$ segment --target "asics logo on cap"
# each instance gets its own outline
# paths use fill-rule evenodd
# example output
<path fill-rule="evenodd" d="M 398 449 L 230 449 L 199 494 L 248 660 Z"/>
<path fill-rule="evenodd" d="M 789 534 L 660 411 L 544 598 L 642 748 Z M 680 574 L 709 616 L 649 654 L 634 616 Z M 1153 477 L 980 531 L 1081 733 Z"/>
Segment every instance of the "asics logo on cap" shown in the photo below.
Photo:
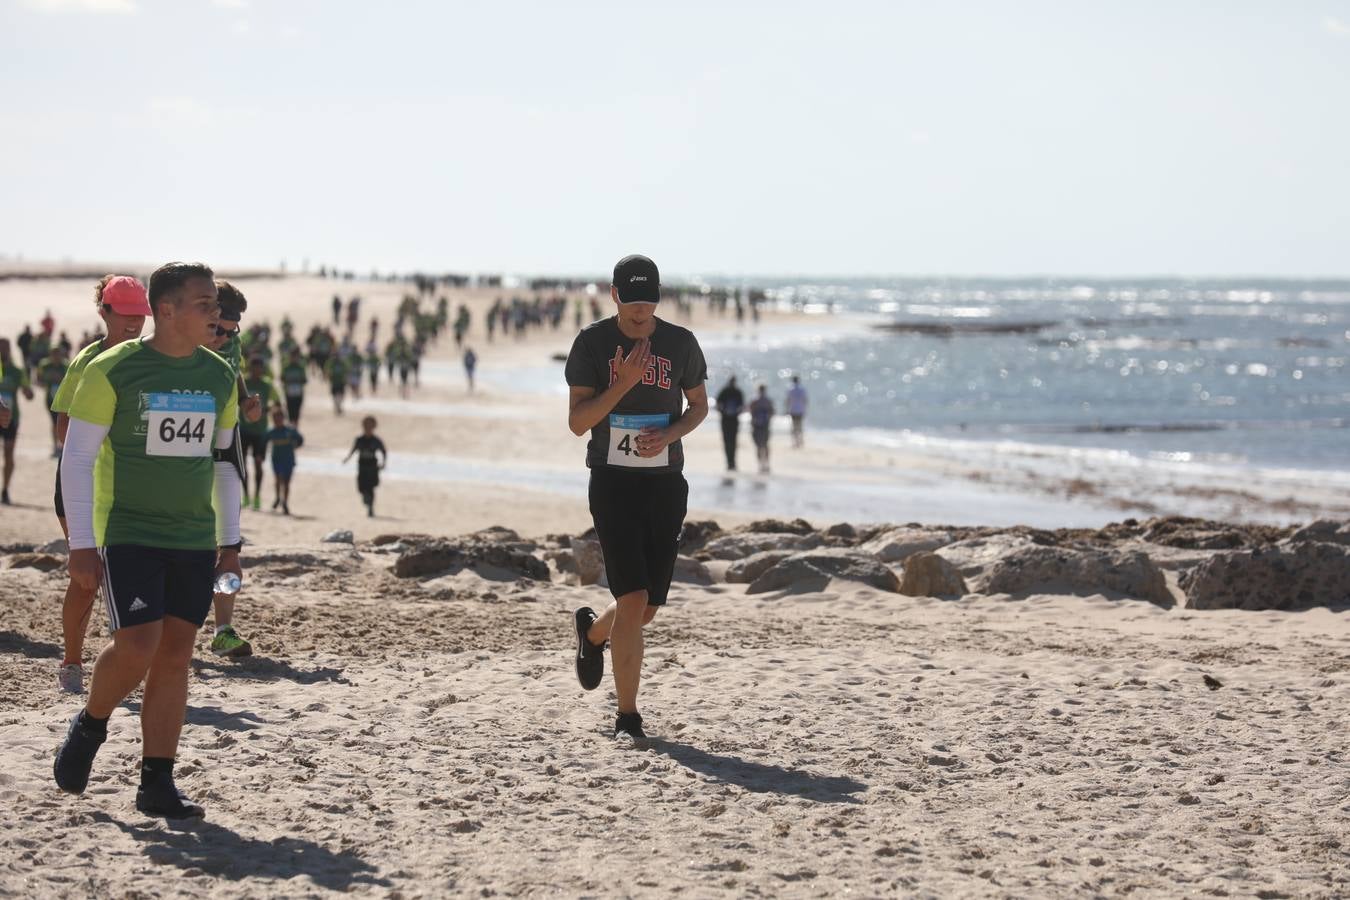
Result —
<path fill-rule="evenodd" d="M 630 277 L 630 283 L 640 281 L 648 281 L 647 276 L 634 275 Z"/>

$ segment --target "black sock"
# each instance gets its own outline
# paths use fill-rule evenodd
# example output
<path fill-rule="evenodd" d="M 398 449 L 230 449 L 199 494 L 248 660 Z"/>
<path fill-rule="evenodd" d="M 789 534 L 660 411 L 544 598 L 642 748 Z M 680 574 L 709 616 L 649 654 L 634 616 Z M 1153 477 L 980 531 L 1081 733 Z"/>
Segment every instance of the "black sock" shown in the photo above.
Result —
<path fill-rule="evenodd" d="M 160 758 L 144 757 L 142 761 L 141 774 L 141 780 L 142 784 L 155 780 L 160 775 L 172 776 L 175 758 Z"/>
<path fill-rule="evenodd" d="M 96 734 L 103 737 L 107 736 L 108 717 L 100 718 L 92 717 L 86 709 L 80 713 L 80 722 L 81 726 L 85 731 Z"/>

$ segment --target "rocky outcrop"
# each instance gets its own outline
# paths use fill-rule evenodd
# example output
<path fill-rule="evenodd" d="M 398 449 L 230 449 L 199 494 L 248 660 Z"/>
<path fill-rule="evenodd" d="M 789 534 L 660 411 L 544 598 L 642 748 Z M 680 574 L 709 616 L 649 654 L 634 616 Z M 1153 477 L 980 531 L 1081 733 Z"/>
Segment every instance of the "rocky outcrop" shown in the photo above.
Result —
<path fill-rule="evenodd" d="M 62 568 L 67 564 L 65 558 L 45 553 L 17 553 L 8 556 L 8 567 L 12 569 L 23 568 L 33 568 L 43 572 L 50 572 Z"/>
<path fill-rule="evenodd" d="M 1292 610 L 1312 607 L 1350 604 L 1350 547 L 1339 543 L 1291 540 L 1272 547 L 1217 554 L 1182 574 L 1179 583 L 1186 595 L 1188 608 L 1199 609 Z"/>
<path fill-rule="evenodd" d="M 799 592 L 820 591 L 834 578 L 858 582 L 890 592 L 898 592 L 899 579 L 891 569 L 872 556 L 845 550 L 816 550 L 791 555 L 768 569 L 747 588 L 747 593 L 754 594 L 780 590 Z"/>
<path fill-rule="evenodd" d="M 1313 541 L 1331 543 L 1343 545 L 1350 545 L 1350 521 L 1318 520 L 1300 529 L 1289 537 L 1289 542 L 1304 542 Z"/>
<path fill-rule="evenodd" d="M 924 551 L 934 551 L 953 542 L 953 538 L 950 532 L 908 527 L 902 527 L 893 529 L 875 537 L 860 546 L 860 550 L 875 555 L 885 563 L 901 563 L 912 554 Z"/>
<path fill-rule="evenodd" d="M 1144 552 L 1128 550 L 1079 549 L 1066 547 L 1031 546 L 1018 549 L 1000 558 L 974 581 L 975 589 L 982 593 L 1022 594 L 1032 592 L 1090 593 L 1109 592 L 1166 606 L 1172 605 L 1173 601 L 1162 572 Z"/>
<path fill-rule="evenodd" d="M 781 534 L 811 535 L 816 533 L 816 529 L 806 520 L 799 518 L 789 521 L 774 519 L 755 520 L 740 530 L 756 533 Z"/>
<path fill-rule="evenodd" d="M 584 586 L 598 583 L 605 574 L 603 554 L 599 542 L 592 540 L 584 540 L 573 538 L 571 547 L 572 563 L 578 578 L 578 583 Z"/>
<path fill-rule="evenodd" d="M 725 560 L 742 560 L 756 553 L 773 550 L 798 552 L 821 547 L 824 542 L 820 534 L 812 533 L 801 535 L 789 532 L 776 532 L 764 533 L 751 531 L 728 534 L 712 539 L 701 551 L 710 558 Z"/>
<path fill-rule="evenodd" d="M 722 529 L 717 522 L 710 520 L 686 520 L 681 531 L 679 548 L 682 553 L 691 554 L 701 549 L 713 538 L 723 534 Z"/>
<path fill-rule="evenodd" d="M 905 561 L 898 592 L 910 596 L 935 597 L 958 597 L 967 594 L 967 586 L 956 566 L 934 552 L 920 551 L 909 555 Z"/>
<path fill-rule="evenodd" d="M 726 570 L 726 582 L 737 584 L 748 584 L 753 582 L 776 564 L 793 555 L 794 551 L 763 551 L 732 563 Z"/>
<path fill-rule="evenodd" d="M 953 564 L 967 580 L 976 577 L 1000 560 L 1017 552 L 1037 546 L 1030 538 L 1018 534 L 996 533 L 991 535 L 966 539 L 942 547 L 934 552 Z"/>
<path fill-rule="evenodd" d="M 676 561 L 672 580 L 675 582 L 702 585 L 709 585 L 713 583 L 713 577 L 708 567 L 699 561 L 687 556 L 679 555 Z"/>
<path fill-rule="evenodd" d="M 438 539 L 419 543 L 403 551 L 394 564 L 393 573 L 400 578 L 420 577 L 467 569 L 490 567 L 538 580 L 548 581 L 550 577 L 548 565 L 525 547 L 518 546 L 513 542 L 506 542 L 469 535 L 456 538 Z"/>

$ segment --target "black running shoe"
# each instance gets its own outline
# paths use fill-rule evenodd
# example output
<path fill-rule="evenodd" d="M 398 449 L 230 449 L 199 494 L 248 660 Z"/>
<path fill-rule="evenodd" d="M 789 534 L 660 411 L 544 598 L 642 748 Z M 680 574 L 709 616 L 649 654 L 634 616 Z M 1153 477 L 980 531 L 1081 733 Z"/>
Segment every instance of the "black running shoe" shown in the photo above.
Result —
<path fill-rule="evenodd" d="M 191 802 L 176 787 L 171 774 L 162 773 L 143 781 L 137 793 L 136 804 L 137 810 L 148 815 L 173 819 L 194 818 L 203 818 L 205 814 L 203 807 Z"/>
<path fill-rule="evenodd" d="M 642 716 L 638 713 L 618 713 L 616 720 L 614 736 L 617 738 L 625 736 L 634 740 L 645 740 L 646 736 L 642 726 Z"/>
<path fill-rule="evenodd" d="M 106 734 L 98 734 L 87 729 L 80 722 L 81 713 L 77 713 L 70 725 L 65 739 L 57 751 L 54 766 L 54 775 L 57 785 L 64 791 L 76 794 L 84 793 L 96 753 L 106 738 Z"/>
<path fill-rule="evenodd" d="M 574 615 L 577 638 L 577 649 L 575 665 L 578 679 L 583 689 L 588 691 L 596 688 L 602 683 L 604 672 L 604 647 L 592 644 L 586 635 L 597 617 L 593 610 L 587 606 L 576 610 Z"/>

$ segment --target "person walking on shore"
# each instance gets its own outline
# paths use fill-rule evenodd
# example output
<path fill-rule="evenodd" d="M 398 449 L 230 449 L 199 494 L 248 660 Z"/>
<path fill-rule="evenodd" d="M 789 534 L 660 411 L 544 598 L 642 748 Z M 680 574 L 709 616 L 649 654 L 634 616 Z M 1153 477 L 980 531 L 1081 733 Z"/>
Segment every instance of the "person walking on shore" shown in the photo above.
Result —
<path fill-rule="evenodd" d="M 749 404 L 753 442 L 755 444 L 760 474 L 768 474 L 770 470 L 770 455 L 769 446 L 771 421 L 776 409 L 767 393 L 767 385 L 759 384 L 757 390 L 757 397 Z"/>
<path fill-rule="evenodd" d="M 240 424 L 241 447 L 246 458 L 252 457 L 254 478 L 252 493 L 248 489 L 248 479 L 244 478 L 244 501 L 256 511 L 261 509 L 261 489 L 263 481 L 263 469 L 267 451 L 267 443 L 265 437 L 268 427 L 266 419 L 260 417 L 257 421 L 243 420 Z M 250 395 L 258 397 L 265 408 L 269 410 L 280 403 L 280 397 L 261 356 L 253 356 L 249 361 L 249 372 L 244 384 Z"/>
<path fill-rule="evenodd" d="M 659 271 L 653 260 L 634 254 L 621 259 L 614 268 L 611 293 L 617 314 L 580 330 L 564 367 L 569 390 L 569 429 L 578 437 L 590 433 L 585 462 L 590 470 L 589 503 L 614 602 L 599 616 L 588 606 L 574 611 L 577 640 L 576 671 L 583 690 L 594 690 L 603 679 L 605 642 L 609 640 L 618 706 L 613 734 L 631 740 L 646 738 L 637 703 L 644 650 L 642 629 L 666 602 L 675 564 L 687 501 L 682 439 L 701 423 L 708 413 L 705 358 L 692 332 L 655 317 L 660 295 Z"/>
<path fill-rule="evenodd" d="M 744 408 L 744 395 L 737 386 L 735 375 L 728 379 L 727 385 L 716 396 L 716 407 L 720 414 L 725 456 L 728 471 L 736 471 L 736 458 L 738 435 L 740 422 L 739 418 Z"/>
<path fill-rule="evenodd" d="M 478 358 L 471 346 L 465 349 L 463 356 L 463 365 L 465 370 L 469 393 L 473 393 L 475 386 L 475 374 Z"/>
<path fill-rule="evenodd" d="M 172 263 L 159 267 L 150 278 L 149 297 L 156 324 L 152 338 L 125 342 L 88 364 L 72 404 L 62 474 L 71 538 L 69 564 L 72 578 L 90 591 L 101 579 L 114 636 L 96 662 L 86 705 L 73 719 L 54 760 L 53 777 L 63 791 L 83 794 L 97 750 L 107 738 L 108 718 L 143 680 L 141 763 L 136 809 L 147 814 L 172 818 L 201 817 L 205 812 L 179 792 L 173 780 L 173 768 L 186 709 L 189 665 L 196 636 L 211 606 L 213 581 L 223 573 L 239 574 L 239 481 L 228 463 L 213 463 L 212 448 L 229 446 L 238 409 L 236 380 L 227 363 L 202 346 L 212 339 L 220 311 L 212 271 L 203 264 Z M 112 464 L 95 467 L 100 455 Z M 213 504 L 213 485 L 221 500 Z"/>
<path fill-rule="evenodd" d="M 36 374 L 38 384 L 45 389 L 45 404 L 49 410 L 52 444 L 52 458 L 59 460 L 62 440 L 62 434 L 58 428 L 59 414 L 52 410 L 52 404 L 69 367 L 67 352 L 63 346 L 59 345 L 53 347 L 46 358 L 39 363 Z"/>
<path fill-rule="evenodd" d="M 792 421 L 792 432 L 793 444 L 796 449 L 804 446 L 803 420 L 807 409 L 807 394 L 805 388 L 801 386 L 799 376 L 793 375 L 792 380 L 792 387 L 787 391 L 785 407 Z"/>
<path fill-rule="evenodd" d="M 144 286 L 136 278 L 109 274 L 100 279 L 95 288 L 95 303 L 105 328 L 105 335 L 84 346 L 71 362 L 51 404 L 51 409 L 57 416 L 58 438 L 63 447 L 69 430 L 69 411 L 84 371 L 91 361 L 100 354 L 128 340 L 138 338 L 151 311 Z M 97 586 L 87 589 L 72 578 L 68 583 L 62 606 L 63 658 L 57 674 L 60 690 L 70 693 L 84 692 L 82 657 L 88 623 L 97 593 Z M 61 462 L 58 460 L 54 496 L 55 511 L 64 535 L 69 538 L 61 479 Z"/>
<path fill-rule="evenodd" d="M 283 366 L 280 375 L 282 381 L 288 419 L 292 425 L 298 426 L 300 419 L 304 401 L 305 388 L 308 381 L 305 364 L 298 348 L 293 348 Z"/>
<path fill-rule="evenodd" d="M 11 505 L 9 490 L 15 467 L 15 448 L 20 422 L 18 396 L 21 392 L 26 399 L 33 400 L 34 394 L 26 368 L 11 355 L 11 346 L 8 339 L 0 337 L 0 400 L 12 411 L 8 425 L 0 429 L 0 440 L 3 444 L 3 490 L 0 494 L 0 504 Z"/>

